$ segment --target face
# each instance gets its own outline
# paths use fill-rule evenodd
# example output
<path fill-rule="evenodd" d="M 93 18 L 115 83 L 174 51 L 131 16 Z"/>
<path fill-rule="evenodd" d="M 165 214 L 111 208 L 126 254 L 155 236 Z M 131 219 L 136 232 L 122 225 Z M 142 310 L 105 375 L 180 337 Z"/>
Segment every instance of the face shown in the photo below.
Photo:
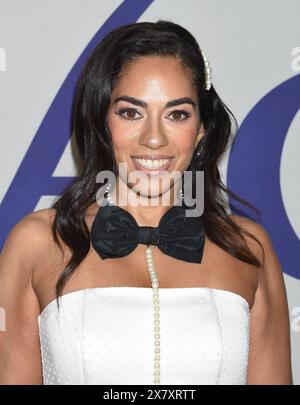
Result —
<path fill-rule="evenodd" d="M 125 71 L 113 90 L 107 118 L 107 123 L 112 135 L 112 141 L 117 164 L 125 163 L 128 177 L 134 171 L 142 172 L 143 179 L 134 183 L 129 182 L 127 177 L 119 173 L 120 179 L 142 196 L 154 197 L 163 194 L 172 188 L 178 178 L 169 174 L 177 172 L 183 173 L 190 164 L 196 145 L 204 134 L 204 129 L 199 120 L 199 109 L 197 95 L 189 72 L 183 68 L 179 61 L 174 58 L 153 56 L 136 59 Z M 159 177 L 164 181 L 156 182 Z"/>

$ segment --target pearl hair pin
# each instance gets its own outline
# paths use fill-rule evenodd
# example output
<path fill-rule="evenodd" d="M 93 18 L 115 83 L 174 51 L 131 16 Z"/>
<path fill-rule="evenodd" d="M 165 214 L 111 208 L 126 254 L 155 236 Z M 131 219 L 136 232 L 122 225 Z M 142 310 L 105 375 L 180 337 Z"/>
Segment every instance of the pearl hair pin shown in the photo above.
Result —
<path fill-rule="evenodd" d="M 205 89 L 208 90 L 211 88 L 211 68 L 209 64 L 208 60 L 204 51 L 202 50 L 201 49 L 201 53 L 204 60 L 205 70 L 205 80 L 206 82 Z"/>

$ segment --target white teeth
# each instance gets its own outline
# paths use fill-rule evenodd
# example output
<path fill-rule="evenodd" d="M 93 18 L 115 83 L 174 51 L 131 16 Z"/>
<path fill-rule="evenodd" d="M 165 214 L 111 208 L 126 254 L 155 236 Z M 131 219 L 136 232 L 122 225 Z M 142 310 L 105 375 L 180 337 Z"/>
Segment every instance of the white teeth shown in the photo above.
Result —
<path fill-rule="evenodd" d="M 164 166 L 170 159 L 162 159 L 158 160 L 142 159 L 134 158 L 138 163 L 147 169 L 157 169 Z"/>

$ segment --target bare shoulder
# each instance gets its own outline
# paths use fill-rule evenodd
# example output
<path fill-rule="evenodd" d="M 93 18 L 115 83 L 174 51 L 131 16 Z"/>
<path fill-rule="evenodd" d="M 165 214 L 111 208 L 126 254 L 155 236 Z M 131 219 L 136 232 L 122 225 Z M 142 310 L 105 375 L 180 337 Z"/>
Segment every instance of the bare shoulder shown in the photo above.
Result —
<path fill-rule="evenodd" d="M 0 384 L 41 384 L 42 377 L 37 318 L 40 312 L 39 301 L 32 284 L 32 277 L 35 265 L 39 257 L 46 252 L 49 241 L 49 233 L 52 215 L 52 210 L 39 210 L 25 216 L 12 228 L 7 237 L 0 255 L 0 282 L 1 286 L 0 295 L 0 306 L 5 309 L 7 323 L 6 332 L 0 335 L 0 356 L 3 360 L 0 365 Z"/>
<path fill-rule="evenodd" d="M 274 253 L 271 238 L 267 230 L 260 224 L 246 217 L 231 214 L 230 219 L 234 221 L 242 230 L 247 232 L 254 236 L 259 242 L 259 243 L 252 238 L 246 233 L 244 235 L 248 246 L 252 252 L 260 261 L 263 265 L 265 256 L 269 252 Z"/>
<path fill-rule="evenodd" d="M 244 217 L 234 216 L 230 217 L 241 227 L 255 236 L 259 241 L 263 248 L 258 284 L 256 291 L 254 304 L 251 310 L 250 325 L 251 334 L 250 335 L 249 358 L 247 384 L 292 384 L 291 353 L 289 315 L 287 296 L 281 263 L 277 252 L 274 247 L 271 236 L 263 226 Z"/>
<path fill-rule="evenodd" d="M 44 241 L 47 236 L 49 237 L 49 233 L 53 219 L 54 211 L 51 209 L 42 209 L 28 214 L 16 223 L 14 227 L 10 231 L 8 235 L 4 245 L 3 250 L 11 247 L 15 248 L 19 251 L 29 252 L 32 248 L 32 244 L 40 244 Z"/>
<path fill-rule="evenodd" d="M 8 234 L 2 249 L 0 257 L 0 263 L 15 260 L 22 261 L 23 265 L 23 271 L 27 270 L 32 271 L 36 262 L 49 246 L 51 239 L 51 226 L 54 215 L 54 210 L 50 209 L 42 209 L 28 214 L 15 224 Z"/>
<path fill-rule="evenodd" d="M 29 226 L 33 227 L 35 226 L 41 228 L 38 230 L 42 231 L 42 227 L 47 227 L 49 228 L 52 224 L 55 214 L 55 210 L 51 208 L 44 208 L 46 209 L 42 209 L 35 211 L 34 211 L 25 216 L 17 225 L 21 225 L 22 224 L 25 226 Z"/>
<path fill-rule="evenodd" d="M 283 276 L 283 270 L 276 250 L 273 244 L 271 236 L 267 230 L 260 224 L 241 216 L 232 216 L 232 217 L 240 227 L 254 235 L 259 241 L 263 250 L 259 249 L 256 244 L 255 252 L 260 254 L 261 265 L 259 275 L 259 284 L 256 296 L 259 297 L 260 292 L 265 295 L 265 299 L 272 300 L 272 298 L 276 300 L 281 292 L 281 297 L 284 304 L 285 304 L 285 290 Z M 257 298 L 256 303 L 259 303 L 259 299 Z"/>
<path fill-rule="evenodd" d="M 255 221 L 243 216 L 233 215 L 235 214 L 230 214 L 230 219 L 232 219 L 237 224 L 241 227 L 252 233 L 257 233 L 259 237 L 260 236 L 267 236 L 267 232 L 263 226 Z"/>

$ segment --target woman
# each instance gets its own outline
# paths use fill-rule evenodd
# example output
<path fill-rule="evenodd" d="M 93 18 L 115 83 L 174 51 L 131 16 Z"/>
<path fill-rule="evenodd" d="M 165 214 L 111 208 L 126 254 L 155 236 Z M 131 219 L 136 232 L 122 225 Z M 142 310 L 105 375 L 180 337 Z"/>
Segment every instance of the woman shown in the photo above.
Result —
<path fill-rule="evenodd" d="M 269 236 L 262 226 L 246 218 L 227 213 L 223 192 L 250 206 L 226 188 L 220 179 L 217 163 L 233 138 L 235 120 L 212 86 L 208 62 L 193 36 L 179 25 L 166 21 L 125 25 L 109 33 L 92 53 L 79 79 L 74 100 L 73 125 L 82 164 L 79 176 L 65 190 L 51 208 L 34 212 L 24 218 L 9 233 L 0 261 L 1 305 L 7 312 L 7 329 L 1 336 L 0 383 L 5 384 L 292 384 L 290 356 L 289 320 L 286 293 L 281 268 Z M 188 207 L 184 172 L 193 173 L 192 197 L 199 183 L 194 174 L 204 171 L 204 208 L 201 217 L 183 215 L 183 207 Z M 116 175 L 116 183 L 101 181 L 107 192 L 99 199 L 97 175 L 105 170 Z M 137 185 L 130 177 L 132 172 L 145 175 Z M 169 178 L 170 184 L 154 182 L 158 174 Z M 171 195 L 168 204 L 162 204 L 162 196 Z M 120 170 L 120 164 L 126 164 L 127 174 Z M 132 197 L 139 197 L 139 204 L 132 203 Z M 169 176 L 172 172 L 181 174 L 173 179 Z M 121 208 L 122 197 L 126 202 Z"/>

